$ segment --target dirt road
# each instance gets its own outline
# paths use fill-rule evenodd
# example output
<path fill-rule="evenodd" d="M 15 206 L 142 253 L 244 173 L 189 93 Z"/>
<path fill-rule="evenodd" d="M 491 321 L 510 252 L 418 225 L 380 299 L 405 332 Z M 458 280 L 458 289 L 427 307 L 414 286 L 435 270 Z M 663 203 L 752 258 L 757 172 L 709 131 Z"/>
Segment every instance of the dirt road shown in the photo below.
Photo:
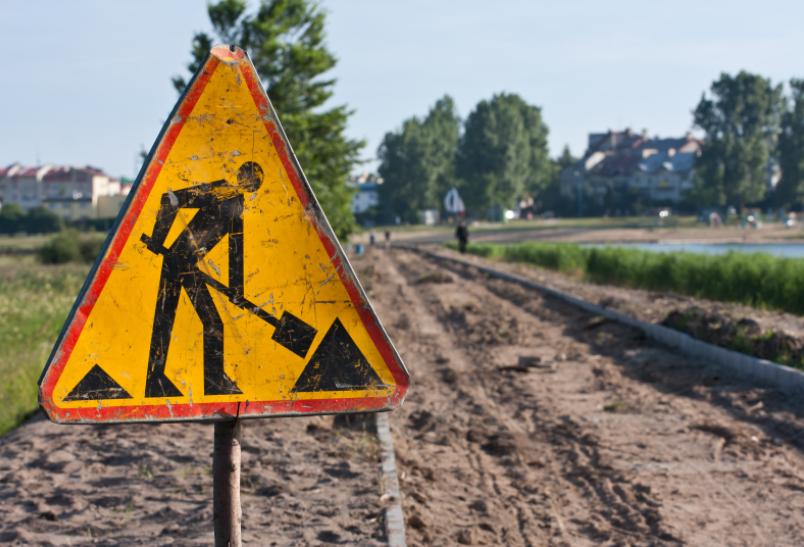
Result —
<path fill-rule="evenodd" d="M 0 440 L 0 544 L 27 545 L 212 545 L 211 424 L 181 424 L 106 426 L 54 425 L 39 415 Z M 245 421 L 243 432 L 243 470 L 242 479 L 243 539 L 247 545 L 385 544 L 379 485 L 378 445 L 372 434 L 334 426 L 332 417 Z"/>
<path fill-rule="evenodd" d="M 412 385 L 404 408 L 390 415 L 410 545 L 724 545 L 804 545 L 804 405 L 769 390 L 735 382 L 704 363 L 690 362 L 641 338 L 638 333 L 550 300 L 506 282 L 489 280 L 469 267 L 448 271 L 409 251 L 373 249 L 355 263 L 379 313 L 412 372 Z M 209 544 L 211 540 L 211 425 L 58 426 L 36 417 L 0 440 L 0 544 Z M 385 544 L 377 442 L 370 432 L 336 426 L 332 417 L 247 422 L 244 431 L 243 492 L 244 540 L 252 545 Z"/>
<path fill-rule="evenodd" d="M 804 545 L 803 407 L 777 393 L 730 381 L 705 363 L 693 363 L 643 340 L 638 333 L 548 300 L 509 283 L 489 280 L 469 269 L 445 272 L 418 255 L 406 251 L 372 253 L 371 294 L 391 333 L 412 372 L 412 387 L 405 408 L 391 416 L 397 447 L 409 539 L 414 544 L 590 545 L 595 544 Z"/>

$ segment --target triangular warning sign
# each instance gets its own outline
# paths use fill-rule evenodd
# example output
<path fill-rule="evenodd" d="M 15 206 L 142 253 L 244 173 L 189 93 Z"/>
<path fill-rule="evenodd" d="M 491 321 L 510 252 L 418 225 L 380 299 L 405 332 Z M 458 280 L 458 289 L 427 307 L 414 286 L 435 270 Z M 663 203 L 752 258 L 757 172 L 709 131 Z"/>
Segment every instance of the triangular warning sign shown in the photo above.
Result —
<path fill-rule="evenodd" d="M 407 390 L 408 374 L 370 305 L 307 183 L 252 65 L 242 49 L 216 46 L 172 112 L 131 192 L 109 240 L 74 307 L 40 380 L 40 403 L 53 421 L 148 421 L 385 410 L 400 404 Z"/>

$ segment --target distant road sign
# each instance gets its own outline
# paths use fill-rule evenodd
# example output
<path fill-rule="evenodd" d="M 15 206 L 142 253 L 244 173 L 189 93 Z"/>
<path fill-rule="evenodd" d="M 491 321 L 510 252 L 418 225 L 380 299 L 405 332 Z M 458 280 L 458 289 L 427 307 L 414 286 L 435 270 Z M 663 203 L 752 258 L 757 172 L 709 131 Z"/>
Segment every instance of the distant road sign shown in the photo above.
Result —
<path fill-rule="evenodd" d="M 161 133 L 108 243 L 67 321 L 40 381 L 40 403 L 51 419 L 58 422 L 161 421 L 391 409 L 404 399 L 409 375 L 367 299 L 300 168 L 251 62 L 240 48 L 215 47 L 183 95 Z"/>
<path fill-rule="evenodd" d="M 445 209 L 449 212 L 455 214 L 459 214 L 465 212 L 464 204 L 456 188 L 451 188 L 445 196 L 444 201 Z"/>

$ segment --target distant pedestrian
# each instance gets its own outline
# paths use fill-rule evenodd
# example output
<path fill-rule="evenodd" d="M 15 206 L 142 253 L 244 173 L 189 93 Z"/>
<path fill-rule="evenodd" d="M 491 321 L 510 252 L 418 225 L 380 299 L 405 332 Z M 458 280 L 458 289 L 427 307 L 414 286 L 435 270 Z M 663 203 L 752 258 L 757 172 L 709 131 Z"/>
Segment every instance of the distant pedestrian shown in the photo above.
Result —
<path fill-rule="evenodd" d="M 372 230 L 369 235 L 369 244 L 370 246 L 374 246 L 376 241 L 376 235 L 374 231 Z"/>
<path fill-rule="evenodd" d="M 390 230 L 386 230 L 384 233 L 385 246 L 387 249 L 390 245 L 391 238 L 391 234 Z"/>
<path fill-rule="evenodd" d="M 456 229 L 455 235 L 458 241 L 458 248 L 461 253 L 465 253 L 467 246 L 469 238 L 469 232 L 465 222 L 461 220 L 458 225 Z"/>

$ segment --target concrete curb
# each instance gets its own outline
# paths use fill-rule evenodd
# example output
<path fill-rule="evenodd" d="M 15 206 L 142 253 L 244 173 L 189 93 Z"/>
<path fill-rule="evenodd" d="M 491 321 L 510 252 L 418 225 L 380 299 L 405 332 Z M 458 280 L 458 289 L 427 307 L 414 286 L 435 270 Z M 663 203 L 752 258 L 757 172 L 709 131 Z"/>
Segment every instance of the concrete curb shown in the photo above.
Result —
<path fill-rule="evenodd" d="M 449 261 L 475 268 L 492 277 L 516 283 L 594 314 L 602 316 L 642 331 L 650 338 L 664 345 L 669 346 L 688 356 L 717 364 L 742 377 L 767 383 L 787 393 L 804 394 L 804 372 L 770 361 L 754 357 L 707 343 L 679 331 L 655 324 L 642 321 L 617 311 L 596 305 L 571 295 L 545 286 L 526 278 L 453 257 L 446 256 L 410 245 L 399 245 L 399 247 L 428 256 L 435 260 Z"/>
<path fill-rule="evenodd" d="M 392 437 L 387 413 L 381 412 L 376 414 L 376 423 L 377 433 L 381 446 L 383 497 L 385 501 L 385 527 L 389 547 L 406 547 L 404 516 L 401 504 L 401 494 L 399 485 Z"/>

